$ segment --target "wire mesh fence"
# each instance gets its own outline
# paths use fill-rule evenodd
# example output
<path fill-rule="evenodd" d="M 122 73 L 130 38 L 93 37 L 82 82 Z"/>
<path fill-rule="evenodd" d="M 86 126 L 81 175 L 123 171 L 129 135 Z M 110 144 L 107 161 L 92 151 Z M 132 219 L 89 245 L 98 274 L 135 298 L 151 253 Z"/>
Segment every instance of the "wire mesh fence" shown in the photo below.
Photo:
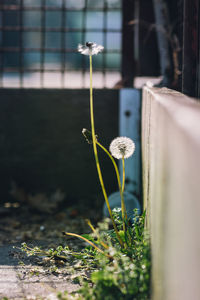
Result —
<path fill-rule="evenodd" d="M 77 47 L 78 43 L 84 44 L 87 41 L 93 41 L 104 46 L 105 50 L 102 54 L 95 57 L 94 64 L 94 87 L 111 87 L 120 79 L 121 55 L 121 36 L 122 32 L 121 25 L 121 0 L 97 0 L 99 1 L 88 0 L 1 0 L 0 5 L 0 83 L 1 87 L 34 87 L 83 88 L 88 87 L 88 58 L 77 53 Z"/>

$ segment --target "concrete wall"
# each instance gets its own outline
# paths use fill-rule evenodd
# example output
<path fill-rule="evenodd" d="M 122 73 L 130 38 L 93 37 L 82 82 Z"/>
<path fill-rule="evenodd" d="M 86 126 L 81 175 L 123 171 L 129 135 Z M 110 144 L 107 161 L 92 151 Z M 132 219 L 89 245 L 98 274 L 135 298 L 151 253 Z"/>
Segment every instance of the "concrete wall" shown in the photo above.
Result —
<path fill-rule="evenodd" d="M 97 197 L 102 195 L 98 179 L 92 146 L 87 144 L 81 132 L 84 127 L 90 129 L 89 108 L 89 91 L 85 89 L 84 90 L 26 89 L 0 89 L 0 96 L 0 201 L 6 201 L 9 197 L 9 192 L 11 188 L 11 180 L 15 181 L 19 185 L 27 192 L 32 194 L 41 193 L 54 193 L 56 189 L 60 188 L 66 195 L 66 203 L 73 202 L 75 198 L 78 201 L 83 201 Z M 118 135 L 118 90 L 104 90 L 94 90 L 94 102 L 96 133 L 98 134 L 100 142 L 107 147 L 113 138 Z M 103 173 L 108 193 L 114 192 L 117 188 L 117 184 L 112 164 L 105 154 L 101 152 L 100 158 L 102 162 Z"/>
<path fill-rule="evenodd" d="M 144 88 L 143 93 L 142 122 L 142 145 L 143 179 L 144 205 L 147 210 L 147 226 L 149 227 L 151 236 L 153 265 L 152 276 L 153 300 L 196 300 L 200 299 L 200 104 L 197 102 L 177 92 L 168 89 Z"/>

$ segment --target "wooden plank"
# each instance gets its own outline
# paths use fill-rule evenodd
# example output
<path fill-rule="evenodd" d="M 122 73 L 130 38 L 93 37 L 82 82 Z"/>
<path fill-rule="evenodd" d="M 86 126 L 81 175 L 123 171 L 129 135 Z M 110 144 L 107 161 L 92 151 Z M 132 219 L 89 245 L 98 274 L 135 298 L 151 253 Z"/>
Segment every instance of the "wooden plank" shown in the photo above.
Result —
<path fill-rule="evenodd" d="M 1 191 L 0 189 L 1 200 L 5 200 L 9 198 L 10 184 L 12 180 L 25 189 L 25 191 L 32 194 L 39 193 L 53 193 L 58 187 L 66 193 L 66 202 L 76 201 L 97 197 L 102 198 L 100 186 L 98 180 L 92 146 L 87 144 L 81 132 L 84 127 L 90 129 L 89 110 L 89 91 L 85 89 L 84 90 L 26 89 L 0 89 L 0 171 Z M 94 90 L 94 103 L 96 131 L 102 144 L 108 147 L 111 141 L 118 133 L 118 90 Z M 113 192 L 116 188 L 116 181 L 112 166 L 109 160 L 104 153 L 100 152 L 105 183 L 109 193 Z"/>
<path fill-rule="evenodd" d="M 184 300 L 193 299 L 200 299 L 200 287 L 199 283 L 200 273 L 200 237 L 199 233 L 200 221 L 199 215 L 200 207 L 200 178 L 199 174 L 200 166 L 200 104 L 192 99 L 185 96 L 180 93 L 167 89 L 145 88 L 143 95 L 142 120 L 142 151 L 144 195 L 144 204 L 148 214 L 148 224 L 151 236 L 153 268 L 152 269 L 153 280 L 152 285 L 153 295 L 152 300 L 163 300 L 180 299 Z"/>

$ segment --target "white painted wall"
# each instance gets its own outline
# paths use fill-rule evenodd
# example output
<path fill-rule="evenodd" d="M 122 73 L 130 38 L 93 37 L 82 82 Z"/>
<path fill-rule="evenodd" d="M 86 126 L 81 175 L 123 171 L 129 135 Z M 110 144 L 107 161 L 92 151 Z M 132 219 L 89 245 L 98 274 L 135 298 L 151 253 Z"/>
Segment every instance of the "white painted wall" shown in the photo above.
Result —
<path fill-rule="evenodd" d="M 144 205 L 148 213 L 147 225 L 150 230 L 152 246 L 153 272 L 153 280 L 152 284 L 153 290 L 153 300 L 200 300 L 200 103 L 189 98 L 175 91 L 169 90 L 165 88 L 160 89 L 156 88 L 144 88 L 143 93 L 142 118 L 142 145 L 143 179 Z"/>

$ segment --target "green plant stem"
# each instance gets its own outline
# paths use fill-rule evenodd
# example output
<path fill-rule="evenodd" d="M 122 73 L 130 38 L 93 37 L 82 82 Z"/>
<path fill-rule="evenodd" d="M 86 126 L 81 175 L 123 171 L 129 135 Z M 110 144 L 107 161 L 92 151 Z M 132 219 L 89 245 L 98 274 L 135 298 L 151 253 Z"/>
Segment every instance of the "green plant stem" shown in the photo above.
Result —
<path fill-rule="evenodd" d="M 92 78 L 92 55 L 89 56 L 90 60 L 90 113 L 91 125 L 92 137 L 93 147 L 96 164 L 98 174 L 102 190 L 106 204 L 107 205 L 111 220 L 116 234 L 119 242 L 122 247 L 123 245 L 123 241 L 122 241 L 118 232 L 118 230 L 113 218 L 111 209 L 109 203 L 107 194 L 105 188 L 101 171 L 98 156 L 96 142 L 95 130 L 94 123 L 93 101 L 93 97 Z"/>
<path fill-rule="evenodd" d="M 115 169 L 117 179 L 120 192 L 120 195 L 122 190 L 121 183 L 119 173 L 117 165 L 111 154 L 109 152 L 104 146 L 97 141 L 96 140 L 96 144 L 101 148 L 102 148 L 103 151 L 108 155 L 112 162 Z"/>
<path fill-rule="evenodd" d="M 114 159 L 107 149 L 96 140 L 96 144 L 100 147 L 101 147 L 104 152 L 108 155 L 112 162 L 115 169 L 117 179 L 120 193 L 121 201 L 122 216 L 123 220 L 123 230 L 125 230 L 125 223 L 124 219 L 127 219 L 127 215 L 125 206 L 124 197 L 124 193 L 123 195 L 124 189 L 124 183 L 123 181 L 123 186 L 121 186 L 121 182 L 118 168 L 116 163 Z M 125 167 L 124 170 L 124 174 L 123 178 L 125 178 Z"/>
<path fill-rule="evenodd" d="M 97 231 L 91 223 L 89 219 L 86 219 L 86 221 L 89 226 L 93 232 L 96 236 L 98 240 L 99 244 L 100 242 L 102 246 L 106 249 L 107 249 L 110 247 L 102 241 L 101 240 L 99 233 Z"/>
<path fill-rule="evenodd" d="M 122 185 L 122 192 L 124 192 L 125 186 L 125 161 L 123 156 L 122 159 L 122 166 L 123 172 Z"/>
<path fill-rule="evenodd" d="M 122 157 L 122 167 L 123 171 L 122 180 L 122 199 L 121 203 L 122 211 L 123 229 L 125 232 L 126 228 L 125 220 L 127 220 L 127 215 L 125 207 L 124 197 L 123 194 L 124 196 L 125 182 L 125 164 L 124 157 Z"/>
<path fill-rule="evenodd" d="M 89 244 L 96 249 L 96 250 L 109 258 L 113 258 L 111 256 L 103 251 L 92 242 L 87 239 L 84 237 L 77 234 L 67 232 L 63 232 L 64 236 L 65 235 L 73 236 L 79 238 L 83 240 Z"/>

